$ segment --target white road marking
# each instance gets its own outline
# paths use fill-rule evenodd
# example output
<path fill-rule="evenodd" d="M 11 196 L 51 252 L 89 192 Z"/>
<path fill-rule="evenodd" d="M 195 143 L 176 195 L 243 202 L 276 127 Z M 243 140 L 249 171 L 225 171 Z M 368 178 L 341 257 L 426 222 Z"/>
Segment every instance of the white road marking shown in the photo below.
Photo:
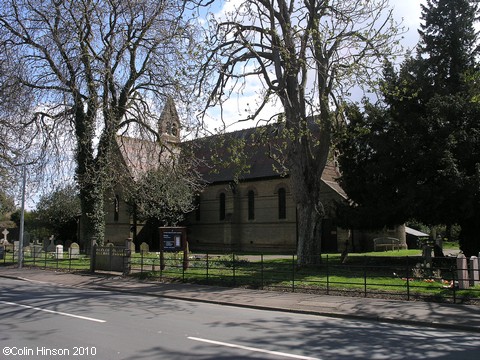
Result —
<path fill-rule="evenodd" d="M 16 306 L 24 308 L 36 310 L 59 315 L 71 317 L 95 322 L 103 323 L 107 322 L 104 320 L 88 317 L 62 312 L 55 311 L 26 305 L 11 302 L 1 301 L 0 302 L 0 303 L 8 305 Z"/>
<path fill-rule="evenodd" d="M 315 358 L 299 355 L 291 354 L 275 351 L 273 351 L 257 348 L 245 346 L 222 342 L 194 337 L 187 337 L 188 339 L 201 342 L 222 346 L 250 351 L 264 353 L 272 355 L 298 359 L 309 360 L 320 360 L 319 358 Z"/>

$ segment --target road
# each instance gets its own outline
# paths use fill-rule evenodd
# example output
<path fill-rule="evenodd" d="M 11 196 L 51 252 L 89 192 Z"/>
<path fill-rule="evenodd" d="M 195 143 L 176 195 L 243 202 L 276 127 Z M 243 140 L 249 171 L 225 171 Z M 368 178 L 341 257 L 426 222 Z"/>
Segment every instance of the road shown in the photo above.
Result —
<path fill-rule="evenodd" d="M 125 293 L 64 287 L 40 283 L 0 278 L 0 359 L 180 359 L 418 359 L 478 359 L 480 355 L 480 341 L 479 334 L 374 322 L 345 320 L 326 317 L 247 309 Z"/>

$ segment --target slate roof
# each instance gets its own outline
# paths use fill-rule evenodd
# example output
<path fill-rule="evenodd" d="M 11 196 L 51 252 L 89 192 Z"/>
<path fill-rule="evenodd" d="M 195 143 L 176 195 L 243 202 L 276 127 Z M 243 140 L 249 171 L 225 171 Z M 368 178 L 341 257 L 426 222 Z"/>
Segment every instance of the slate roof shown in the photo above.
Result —
<path fill-rule="evenodd" d="M 261 127 L 245 129 L 229 133 L 211 136 L 191 141 L 183 145 L 189 147 L 196 158 L 200 159 L 198 170 L 202 175 L 204 180 L 209 184 L 231 182 L 237 174 L 239 181 L 250 181 L 288 176 L 288 169 L 282 169 L 274 157 L 280 155 L 274 143 L 278 141 L 275 132 L 280 131 L 275 124 Z M 329 187 L 343 198 L 347 198 L 346 194 L 336 180 L 340 175 L 334 161 L 330 160 L 327 164 L 322 175 L 322 181 Z M 231 164 L 231 147 L 235 148 L 237 143 L 244 150 L 239 157 L 249 168 L 239 173 L 238 164 Z"/>

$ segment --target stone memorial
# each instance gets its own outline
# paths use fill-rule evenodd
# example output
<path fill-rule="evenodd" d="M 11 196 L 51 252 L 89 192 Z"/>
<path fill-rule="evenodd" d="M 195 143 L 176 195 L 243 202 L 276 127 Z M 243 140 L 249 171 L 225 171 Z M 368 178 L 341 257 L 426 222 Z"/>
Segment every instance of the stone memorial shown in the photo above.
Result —
<path fill-rule="evenodd" d="M 56 245 L 55 250 L 55 257 L 58 259 L 63 259 L 63 245 Z"/>
<path fill-rule="evenodd" d="M 79 246 L 78 243 L 72 242 L 68 250 L 69 254 L 69 256 L 71 259 L 75 259 L 79 258 L 80 252 Z"/>
<path fill-rule="evenodd" d="M 459 289 L 465 289 L 469 288 L 468 268 L 467 263 L 467 259 L 464 254 L 459 254 L 456 259 L 457 265 L 457 275 L 458 279 Z"/>
<path fill-rule="evenodd" d="M 55 252 L 56 250 L 56 245 L 54 243 L 54 236 L 52 235 L 48 240 L 44 242 L 46 252 Z"/>
<path fill-rule="evenodd" d="M 24 246 L 23 251 L 23 256 L 26 257 L 32 257 L 32 249 L 30 245 L 26 246 Z"/>
<path fill-rule="evenodd" d="M 470 274 L 471 284 L 472 286 L 476 286 L 480 284 L 479 264 L 478 258 L 476 256 L 472 256 L 471 258 L 470 256 Z"/>
<path fill-rule="evenodd" d="M 10 232 L 6 229 L 5 229 L 2 231 L 3 237 L 4 235 L 3 239 L 0 240 L 0 245 L 5 245 L 9 244 L 7 237 L 7 236 L 9 233 Z"/>
<path fill-rule="evenodd" d="M 149 245 L 147 244 L 148 243 L 142 242 L 140 246 L 140 253 L 143 254 L 148 254 L 149 252 Z"/>
<path fill-rule="evenodd" d="M 36 259 L 42 257 L 43 251 L 42 245 L 38 244 L 39 243 L 34 243 L 34 245 L 32 245 L 32 256 Z"/>

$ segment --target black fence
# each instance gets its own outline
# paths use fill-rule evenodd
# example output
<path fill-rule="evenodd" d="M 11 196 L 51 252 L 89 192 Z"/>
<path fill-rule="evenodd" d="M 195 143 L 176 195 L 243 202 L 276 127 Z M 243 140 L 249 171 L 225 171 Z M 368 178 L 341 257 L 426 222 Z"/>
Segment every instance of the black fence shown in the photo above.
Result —
<path fill-rule="evenodd" d="M 338 255 L 324 255 L 315 257 L 319 264 L 299 267 L 296 256 L 265 255 L 213 254 L 190 254 L 186 265 L 183 253 L 165 253 L 162 262 L 159 253 L 140 252 L 130 254 L 128 268 L 131 276 L 158 281 L 178 281 L 211 285 L 242 287 L 256 289 L 312 293 L 317 294 L 372 297 L 405 300 L 422 300 L 455 303 L 480 303 L 480 286 L 476 280 L 480 277 L 478 266 L 472 266 L 472 262 L 466 261 L 459 268 L 456 257 L 435 258 L 427 262 L 421 257 L 350 256 L 344 264 Z M 91 271 L 91 256 L 82 252 L 73 254 L 66 252 L 61 254 L 46 251 L 39 254 L 24 254 L 23 265 L 65 271 Z M 15 265 L 19 262 L 16 253 L 6 252 L 0 260 L 0 265 Z"/>
<path fill-rule="evenodd" d="M 90 270 L 90 255 L 80 250 L 62 252 L 52 251 L 46 251 L 42 249 L 41 251 L 33 252 L 24 252 L 22 260 L 22 265 L 28 267 L 36 267 L 46 269 L 51 269 L 72 272 Z M 11 265 L 18 266 L 19 261 L 18 256 L 18 251 L 5 251 L 2 258 L 0 255 L 0 265 L 7 266 Z"/>
<path fill-rule="evenodd" d="M 187 268 L 183 261 L 183 253 L 166 254 L 162 265 L 157 254 L 137 253 L 131 257 L 131 275 L 163 281 L 179 281 L 213 285 L 243 287 L 247 288 L 335 295 L 387 298 L 403 300 L 421 300 L 457 303 L 480 303 L 480 285 L 472 280 L 479 277 L 477 265 L 476 274 L 472 274 L 468 264 L 464 270 L 470 273 L 468 278 L 459 277 L 463 268 L 458 268 L 456 257 L 434 258 L 428 263 L 421 257 L 384 257 L 356 256 L 350 258 L 343 264 L 339 256 L 322 255 L 319 264 L 299 267 L 296 256 L 248 255 L 229 254 L 225 255 L 199 254 L 190 256 Z M 459 283 L 469 283 L 468 288 L 460 288 Z"/>

